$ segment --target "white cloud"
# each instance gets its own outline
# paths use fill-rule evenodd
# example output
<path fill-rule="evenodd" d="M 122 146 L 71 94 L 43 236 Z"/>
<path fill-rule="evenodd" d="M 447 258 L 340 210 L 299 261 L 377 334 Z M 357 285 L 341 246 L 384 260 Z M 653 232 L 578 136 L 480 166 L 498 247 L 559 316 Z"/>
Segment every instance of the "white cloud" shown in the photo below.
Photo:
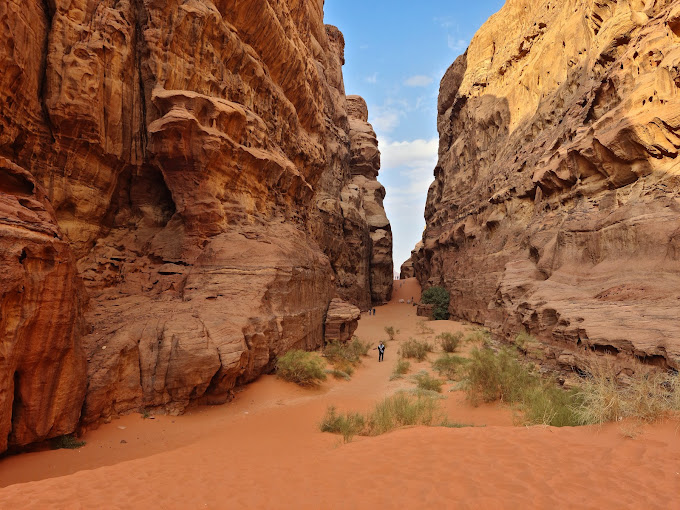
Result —
<path fill-rule="evenodd" d="M 365 78 L 365 81 L 371 84 L 373 84 L 377 83 L 378 74 L 377 72 Z"/>
<path fill-rule="evenodd" d="M 423 229 L 425 225 L 424 212 L 428 189 L 434 178 L 434 171 L 438 155 L 438 138 L 433 138 L 428 140 L 420 139 L 405 141 L 393 141 L 379 136 L 379 148 L 381 152 L 381 181 L 386 187 L 385 209 L 392 226 L 394 237 L 393 255 L 396 268 L 410 256 L 410 252 L 421 238 Z"/>
<path fill-rule="evenodd" d="M 423 75 L 415 75 L 411 76 L 404 81 L 404 85 L 411 87 L 425 87 L 431 84 L 433 80 L 433 78 L 429 76 Z"/>
<path fill-rule="evenodd" d="M 448 43 L 448 47 L 455 52 L 461 54 L 467 49 L 468 45 L 468 41 L 463 39 L 457 38 L 451 35 L 447 36 Z"/>
<path fill-rule="evenodd" d="M 375 130 L 382 133 L 390 133 L 399 126 L 401 118 L 403 115 L 402 111 L 390 108 L 381 108 L 376 110 L 375 114 L 371 115 L 371 122 Z"/>
<path fill-rule="evenodd" d="M 445 17 L 436 17 L 434 18 L 434 22 L 438 24 L 443 28 L 449 28 L 454 26 L 454 22 L 452 17 L 447 16 Z"/>
<path fill-rule="evenodd" d="M 436 164 L 438 152 L 438 140 L 434 138 L 429 140 L 425 140 L 419 139 L 411 141 L 391 141 L 384 139 L 379 139 L 379 146 L 381 153 L 381 166 L 385 169 L 406 167 L 405 168 L 410 170 L 427 168 L 430 175 Z"/>

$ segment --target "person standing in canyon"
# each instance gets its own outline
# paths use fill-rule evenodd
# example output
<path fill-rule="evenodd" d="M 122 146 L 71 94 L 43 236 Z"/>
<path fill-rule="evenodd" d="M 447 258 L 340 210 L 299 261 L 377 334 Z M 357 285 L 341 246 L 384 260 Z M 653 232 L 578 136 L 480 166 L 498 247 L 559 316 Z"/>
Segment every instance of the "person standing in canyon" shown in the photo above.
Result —
<path fill-rule="evenodd" d="M 379 352 L 379 362 L 382 362 L 383 360 L 385 348 L 386 347 L 383 342 L 384 341 L 380 341 L 378 348 L 377 348 Z"/>

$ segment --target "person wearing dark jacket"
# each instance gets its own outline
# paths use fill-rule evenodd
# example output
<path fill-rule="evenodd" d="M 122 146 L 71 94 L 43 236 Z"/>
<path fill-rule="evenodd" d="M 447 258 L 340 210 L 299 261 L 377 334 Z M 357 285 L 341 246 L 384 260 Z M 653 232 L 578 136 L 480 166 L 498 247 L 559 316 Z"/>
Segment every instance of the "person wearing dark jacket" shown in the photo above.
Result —
<path fill-rule="evenodd" d="M 386 347 L 383 342 L 384 341 L 380 341 L 378 348 L 379 354 L 379 362 L 383 361 L 384 354 L 385 348 Z"/>

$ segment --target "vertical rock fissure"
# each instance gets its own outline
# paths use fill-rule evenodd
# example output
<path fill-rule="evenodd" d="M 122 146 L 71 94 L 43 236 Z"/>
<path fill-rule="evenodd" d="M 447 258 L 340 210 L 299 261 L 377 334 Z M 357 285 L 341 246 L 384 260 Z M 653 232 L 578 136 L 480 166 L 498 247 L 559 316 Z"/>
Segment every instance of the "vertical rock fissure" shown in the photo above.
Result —
<path fill-rule="evenodd" d="M 42 0 L 42 5 L 46 20 L 46 27 L 45 40 L 42 55 L 42 59 L 40 73 L 38 95 L 46 126 L 48 132 L 52 143 L 56 142 L 53 127 L 46 100 L 47 92 L 47 78 L 48 58 L 50 39 L 52 31 L 52 24 L 56 8 L 49 0 Z"/>
<path fill-rule="evenodd" d="M 139 97 L 140 112 L 139 141 L 141 152 L 141 161 L 146 161 L 147 157 L 147 143 L 148 139 L 146 94 L 145 89 L 142 67 L 144 47 L 143 26 L 147 24 L 148 16 L 142 0 L 135 0 L 135 28 L 134 33 L 135 59 L 140 99 Z M 134 118 L 132 124 L 134 127 Z"/>
<path fill-rule="evenodd" d="M 22 405 L 22 401 L 19 388 L 20 388 L 20 375 L 18 371 L 15 371 L 13 378 L 13 393 L 12 408 L 10 420 L 10 429 L 8 435 L 8 444 L 11 444 L 11 438 L 15 430 L 16 422 L 20 409 Z"/>

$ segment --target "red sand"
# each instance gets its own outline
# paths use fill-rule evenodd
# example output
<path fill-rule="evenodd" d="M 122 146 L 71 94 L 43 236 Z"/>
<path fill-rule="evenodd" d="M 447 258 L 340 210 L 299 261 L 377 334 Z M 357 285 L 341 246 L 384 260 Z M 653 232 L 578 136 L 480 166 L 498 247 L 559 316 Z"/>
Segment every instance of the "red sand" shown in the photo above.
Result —
<path fill-rule="evenodd" d="M 680 509 L 680 433 L 675 423 L 646 426 L 635 439 L 625 438 L 619 425 L 573 428 L 513 427 L 512 412 L 500 406 L 470 407 L 459 392 L 447 392 L 443 403 L 451 421 L 487 426 L 457 429 L 414 427 L 371 438 L 357 438 L 345 445 L 338 436 L 320 433 L 317 426 L 328 405 L 349 410 L 367 410 L 377 400 L 411 384 L 407 378 L 389 382 L 400 340 L 464 329 L 462 324 L 446 321 L 427 323 L 436 333 L 420 333 L 414 307 L 396 301 L 420 296 L 415 280 L 406 280 L 396 291 L 393 302 L 362 318 L 357 335 L 374 343 L 386 337 L 383 326 L 391 325 L 400 330 L 396 342 L 388 343 L 385 363 L 377 363 L 377 354 L 364 361 L 350 382 L 329 380 L 316 390 L 306 390 L 267 375 L 238 394 L 233 403 L 217 407 L 201 407 L 182 417 L 157 416 L 151 421 L 132 414 L 85 435 L 86 446 L 76 451 L 62 450 L 19 455 L 0 462 L 0 508 L 411 508 L 643 508 Z"/>

